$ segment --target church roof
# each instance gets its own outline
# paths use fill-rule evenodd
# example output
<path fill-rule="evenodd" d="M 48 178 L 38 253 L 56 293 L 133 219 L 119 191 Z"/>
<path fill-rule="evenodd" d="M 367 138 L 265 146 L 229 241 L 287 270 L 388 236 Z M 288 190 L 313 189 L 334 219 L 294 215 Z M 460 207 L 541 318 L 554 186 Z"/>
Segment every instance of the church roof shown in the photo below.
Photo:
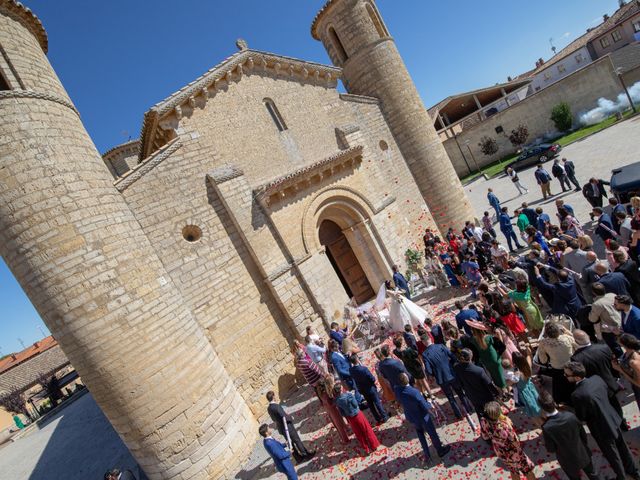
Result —
<path fill-rule="evenodd" d="M 314 39 L 321 40 L 317 34 L 317 26 L 321 18 L 326 12 L 330 10 L 333 5 L 340 0 L 328 0 L 318 12 L 314 18 L 312 22 L 311 29 L 311 34 Z"/>
<path fill-rule="evenodd" d="M 258 73 L 265 71 L 288 77 L 296 77 L 307 82 L 318 81 L 336 82 L 341 76 L 342 70 L 336 67 L 255 50 L 244 48 L 213 67 L 195 80 L 155 105 L 145 113 L 140 138 L 140 162 L 155 151 L 160 145 L 154 146 L 154 142 L 158 141 L 157 136 L 160 118 L 174 111 L 180 118 L 182 105 L 186 104 L 195 105 L 195 96 L 203 96 L 205 100 L 209 98 L 210 88 L 213 92 L 218 88 L 217 84 L 241 77 L 246 72 Z"/>
<path fill-rule="evenodd" d="M 0 0 L 0 8 L 6 9 L 11 14 L 12 14 L 28 28 L 38 41 L 45 54 L 48 52 L 48 37 L 43 25 L 37 16 L 27 7 L 18 1 L 12 0 Z"/>

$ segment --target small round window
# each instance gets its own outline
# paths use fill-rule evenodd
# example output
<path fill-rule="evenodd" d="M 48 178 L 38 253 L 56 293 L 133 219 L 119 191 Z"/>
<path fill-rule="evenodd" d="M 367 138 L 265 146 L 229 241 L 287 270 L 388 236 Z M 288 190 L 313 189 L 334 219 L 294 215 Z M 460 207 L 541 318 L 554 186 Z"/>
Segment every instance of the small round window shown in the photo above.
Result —
<path fill-rule="evenodd" d="M 379 146 L 382 151 L 386 151 L 390 148 L 389 147 L 386 141 L 382 140 L 379 142 Z"/>
<path fill-rule="evenodd" d="M 200 240 L 202 236 L 202 232 L 201 228 L 195 225 L 187 225 L 182 229 L 182 233 L 184 240 L 191 243 L 196 242 Z"/>

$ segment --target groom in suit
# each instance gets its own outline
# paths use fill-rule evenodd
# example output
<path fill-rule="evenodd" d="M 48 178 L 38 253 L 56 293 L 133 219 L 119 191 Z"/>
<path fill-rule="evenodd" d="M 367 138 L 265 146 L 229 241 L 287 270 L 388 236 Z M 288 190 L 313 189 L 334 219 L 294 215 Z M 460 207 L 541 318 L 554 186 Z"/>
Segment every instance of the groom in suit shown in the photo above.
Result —
<path fill-rule="evenodd" d="M 626 443 L 621 430 L 622 419 L 611 405 L 609 399 L 609 395 L 606 383 L 597 375 L 586 378 L 586 369 L 582 363 L 569 361 L 564 368 L 565 377 L 572 383 L 576 383 L 576 387 L 571 397 L 575 410 L 576 416 L 587 424 L 591 434 L 614 471 L 616 475 L 616 480 L 622 480 L 626 478 L 625 474 L 636 480 L 640 480 L 640 473 L 634 462 L 633 456 Z"/>
<path fill-rule="evenodd" d="M 262 424 L 259 428 L 259 433 L 263 438 L 263 444 L 265 449 L 273 459 L 277 471 L 285 474 L 288 480 L 298 480 L 298 477 L 291 460 L 291 453 L 286 449 L 286 445 L 276 440 L 271 436 L 271 432 L 267 424 Z"/>
<path fill-rule="evenodd" d="M 279 433 L 285 438 L 287 438 L 287 431 L 292 445 L 292 446 L 301 461 L 305 461 L 311 459 L 315 455 L 315 451 L 309 451 L 302 441 L 294 425 L 292 417 L 288 414 L 285 411 L 281 405 L 275 401 L 275 392 L 271 391 L 267 392 L 266 397 L 269 403 L 267 410 L 269 415 L 276 426 Z"/>
<path fill-rule="evenodd" d="M 396 264 L 392 266 L 393 276 L 393 280 L 396 287 L 404 291 L 405 298 L 411 299 L 410 294 L 408 283 L 404 276 L 399 272 L 399 268 Z"/>
<path fill-rule="evenodd" d="M 600 476 L 595 472 L 592 461 L 592 457 L 585 430 L 580 420 L 572 413 L 568 411 L 558 411 L 552 396 L 547 391 L 541 391 L 539 401 L 545 420 L 542 429 L 545 445 L 548 452 L 555 453 L 559 464 L 570 480 L 579 480 L 581 469 L 592 480 L 599 480 Z"/>

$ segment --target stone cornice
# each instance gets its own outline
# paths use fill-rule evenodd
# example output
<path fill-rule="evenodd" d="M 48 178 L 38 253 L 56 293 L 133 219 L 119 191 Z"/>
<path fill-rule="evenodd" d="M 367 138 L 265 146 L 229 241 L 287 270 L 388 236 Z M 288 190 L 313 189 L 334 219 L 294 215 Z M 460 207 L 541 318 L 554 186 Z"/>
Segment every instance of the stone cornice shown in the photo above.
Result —
<path fill-rule="evenodd" d="M 11 98 L 28 98 L 45 100 L 54 102 L 62 105 L 74 111 L 79 117 L 80 114 L 72 103 L 68 100 L 62 97 L 48 93 L 38 92 L 31 90 L 5 90 L 0 92 L 0 100 Z"/>
<path fill-rule="evenodd" d="M 128 172 L 121 178 L 115 181 L 114 185 L 119 192 L 122 192 L 170 156 L 182 146 L 181 142 L 176 138 L 163 147 L 154 154 Z"/>
<path fill-rule="evenodd" d="M 372 104 L 380 104 L 380 100 L 375 97 L 359 95 L 341 93 L 339 96 L 341 100 L 353 102 L 357 103 Z"/>
<path fill-rule="evenodd" d="M 111 148 L 102 154 L 101 155 L 104 160 L 108 160 L 108 158 L 117 153 L 123 150 L 136 148 L 134 149 L 139 150 L 139 145 L 140 139 L 135 139 L 126 142 L 122 144 L 117 145 Z"/>
<path fill-rule="evenodd" d="M 287 78 L 293 78 L 308 83 L 323 83 L 334 86 L 343 73 L 340 68 L 250 49 L 240 51 L 229 57 L 183 88 L 156 105 L 146 112 L 144 117 L 141 134 L 140 156 L 141 160 L 151 153 L 160 122 L 163 117 L 173 113 L 179 120 L 185 107 L 194 107 L 197 97 L 202 99 L 206 102 L 210 96 L 215 95 L 218 88 L 240 78 L 247 73 L 259 74 L 265 72 Z"/>
<path fill-rule="evenodd" d="M 7 14 L 21 23 L 31 32 L 38 41 L 45 54 L 48 52 L 48 37 L 43 25 L 37 16 L 27 7 L 21 3 L 14 0 L 0 0 L 0 9 L 7 13 Z"/>
<path fill-rule="evenodd" d="M 275 179 L 254 189 L 254 195 L 268 205 L 272 204 L 276 201 L 285 197 L 288 192 L 295 192 L 305 189 L 314 179 L 318 181 L 323 177 L 328 177 L 341 170 L 343 166 L 352 165 L 360 161 L 362 153 L 363 147 L 359 145 L 336 153 L 324 159 L 294 171 L 288 174 Z"/>
<path fill-rule="evenodd" d="M 216 185 L 221 184 L 244 175 L 244 172 L 240 169 L 232 165 L 223 165 L 208 173 L 206 176 L 216 184 Z"/>

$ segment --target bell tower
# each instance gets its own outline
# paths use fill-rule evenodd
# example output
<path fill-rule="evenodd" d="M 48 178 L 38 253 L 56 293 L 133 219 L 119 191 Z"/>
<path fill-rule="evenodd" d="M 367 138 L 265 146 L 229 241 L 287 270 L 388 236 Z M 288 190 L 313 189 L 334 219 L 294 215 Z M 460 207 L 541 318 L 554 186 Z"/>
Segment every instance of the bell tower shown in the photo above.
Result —
<path fill-rule="evenodd" d="M 311 30 L 313 37 L 322 42 L 333 63 L 343 69 L 343 80 L 349 93 L 376 97 L 380 100 L 383 113 L 421 193 L 441 231 L 446 232 L 449 227 L 460 228 L 466 220 L 473 220 L 475 214 L 445 150 L 436 132 L 431 118 L 423 103 L 392 38 L 373 0 L 329 0 L 314 19 Z"/>
<path fill-rule="evenodd" d="M 36 15 L 15 0 L 0 0 L 0 199 L 0 254 L 106 415 L 151 480 L 187 480 L 229 477 L 251 450 L 257 424 L 194 315 L 170 277 L 134 215 L 113 184 L 113 179 L 81 122 L 79 114 L 47 59 L 47 35 Z"/>

